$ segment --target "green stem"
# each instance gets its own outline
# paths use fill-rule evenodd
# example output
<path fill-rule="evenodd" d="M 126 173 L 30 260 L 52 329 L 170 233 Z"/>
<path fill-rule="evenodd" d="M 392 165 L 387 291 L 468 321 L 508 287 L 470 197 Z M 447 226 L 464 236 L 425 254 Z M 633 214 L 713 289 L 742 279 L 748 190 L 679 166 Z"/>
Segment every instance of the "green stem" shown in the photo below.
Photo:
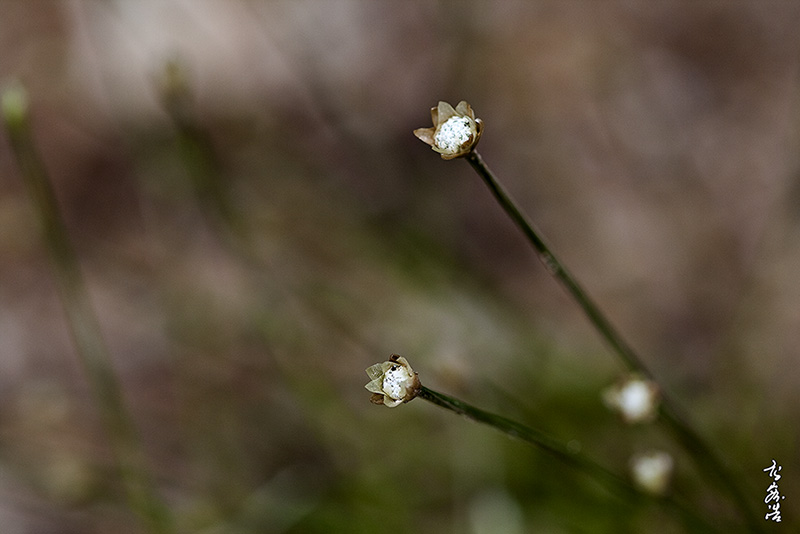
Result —
<path fill-rule="evenodd" d="M 534 247 L 541 261 L 550 273 L 560 281 L 584 311 L 592 323 L 621 358 L 628 368 L 641 374 L 648 379 L 652 379 L 652 375 L 633 350 L 618 333 L 563 264 L 559 261 L 541 236 L 540 233 L 521 211 L 505 189 L 499 182 L 478 153 L 473 151 L 466 157 L 469 162 L 484 181 L 500 204 Z"/>
<path fill-rule="evenodd" d="M 548 453 L 602 481 L 606 486 L 627 496 L 634 496 L 639 497 L 640 493 L 625 480 L 612 473 L 593 461 L 568 448 L 565 444 L 543 433 L 508 418 L 485 411 L 460 400 L 422 386 L 418 397 L 433 403 L 441 407 L 479 422 L 493 427 L 510 436 L 517 438 L 534 445 Z"/>
<path fill-rule="evenodd" d="M 553 253 L 531 221 L 525 216 L 476 151 L 472 151 L 465 158 L 484 181 L 501 206 L 523 233 L 536 251 L 539 258 L 546 268 L 565 288 L 576 301 L 593 325 L 629 370 L 652 380 L 654 376 L 633 349 L 626 342 L 596 305 L 577 281 Z M 763 531 L 763 526 L 754 512 L 735 478 L 716 454 L 687 422 L 674 403 L 667 396 L 662 394 L 660 414 L 662 419 L 681 445 L 688 451 L 700 469 L 710 473 L 721 489 L 730 496 L 752 531 Z"/>
<path fill-rule="evenodd" d="M 680 513 L 686 525 L 700 532 L 716 531 L 702 518 L 672 497 L 659 497 L 642 492 L 628 482 L 588 457 L 570 448 L 560 441 L 532 428 L 511 419 L 485 411 L 458 399 L 421 386 L 418 397 L 460 415 L 465 416 L 477 422 L 488 425 L 508 435 L 533 445 L 578 470 L 587 474 L 621 496 L 636 502 L 658 502 L 672 507 Z"/>
<path fill-rule="evenodd" d="M 77 352 L 101 409 L 103 421 L 115 455 L 131 509 L 141 516 L 153 534 L 165 534 L 173 532 L 170 515 L 158 496 L 146 471 L 140 442 L 123 399 L 123 395 L 106 348 L 82 277 L 78 260 L 72 247 L 46 170 L 37 152 L 30 129 L 25 89 L 18 86 L 5 90 L 2 96 L 3 118 L 12 148 L 40 221 L 45 246 L 50 256 L 54 275 Z"/>

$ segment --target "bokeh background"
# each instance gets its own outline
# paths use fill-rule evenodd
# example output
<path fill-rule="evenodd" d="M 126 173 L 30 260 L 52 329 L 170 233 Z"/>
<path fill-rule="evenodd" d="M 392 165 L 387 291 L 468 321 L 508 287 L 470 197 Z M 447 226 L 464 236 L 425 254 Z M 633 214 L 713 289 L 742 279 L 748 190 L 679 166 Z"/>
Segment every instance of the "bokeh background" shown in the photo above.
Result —
<path fill-rule="evenodd" d="M 565 261 L 744 484 L 754 509 L 763 515 L 770 460 L 783 464 L 783 531 L 790 531 L 800 511 L 800 372 L 800 134 L 800 6 L 795 2 L 591 1 L 367 1 L 7 0 L 0 2 L 0 83 L 22 82 L 29 90 L 35 139 L 48 169 L 153 476 L 182 533 L 431 532 L 507 533 L 682 532 L 681 524 L 662 508 L 636 508 L 530 447 L 420 401 L 391 410 L 369 404 L 364 369 L 396 352 L 407 357 L 426 385 L 554 434 L 624 474 L 630 455 L 652 448 L 670 451 L 678 461 L 673 489 L 709 518 L 735 519 L 736 513 L 658 426 L 627 428 L 601 404 L 601 390 L 618 379 L 623 369 L 464 162 L 442 160 L 410 132 L 430 125 L 429 109 L 440 100 L 468 100 L 486 125 L 479 151 Z M 127 507 L 95 399 L 71 340 L 34 210 L 4 133 L 0 139 L 0 524 L 4 533 L 144 533 L 142 523 Z"/>

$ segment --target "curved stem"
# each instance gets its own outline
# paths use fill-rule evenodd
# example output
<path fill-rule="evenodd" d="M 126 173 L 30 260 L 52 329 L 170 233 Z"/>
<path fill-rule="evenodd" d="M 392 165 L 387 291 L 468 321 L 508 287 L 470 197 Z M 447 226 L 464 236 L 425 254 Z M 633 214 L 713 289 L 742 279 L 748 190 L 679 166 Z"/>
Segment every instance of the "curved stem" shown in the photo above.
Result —
<path fill-rule="evenodd" d="M 523 233 L 536 251 L 540 260 L 551 274 L 561 283 L 578 304 L 593 325 L 629 370 L 654 381 L 653 375 L 637 354 L 622 337 L 573 276 L 553 253 L 531 221 L 525 216 L 476 151 L 472 151 L 466 159 L 483 180 L 502 207 Z M 661 411 L 661 418 L 681 445 L 686 449 L 700 469 L 711 473 L 720 488 L 730 496 L 752 531 L 763 531 L 763 526 L 755 514 L 735 478 L 716 454 L 691 426 L 669 397 L 662 394 Z"/>

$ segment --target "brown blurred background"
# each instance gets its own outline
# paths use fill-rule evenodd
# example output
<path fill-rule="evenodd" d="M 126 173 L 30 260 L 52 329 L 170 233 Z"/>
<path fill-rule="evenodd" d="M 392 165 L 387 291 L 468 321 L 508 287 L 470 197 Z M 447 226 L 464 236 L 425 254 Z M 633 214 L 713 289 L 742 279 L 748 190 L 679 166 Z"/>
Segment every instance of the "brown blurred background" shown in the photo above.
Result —
<path fill-rule="evenodd" d="M 678 458 L 674 489 L 707 513 L 736 517 L 663 431 L 625 428 L 601 405 L 600 394 L 623 370 L 463 160 L 444 162 L 410 133 L 430 124 L 429 108 L 441 100 L 468 100 L 486 125 L 479 152 L 708 440 L 743 478 L 756 511 L 762 513 L 771 458 L 783 465 L 783 525 L 798 524 L 800 489 L 798 438 L 800 315 L 800 79 L 800 5 L 795 2 L 591 1 L 486 2 L 2 0 L 0 4 L 0 85 L 20 80 L 30 93 L 35 138 L 51 177 L 154 477 L 182 532 L 223 533 L 344 532 L 681 532 L 679 523 L 659 509 L 635 509 L 531 448 L 420 401 L 392 410 L 369 405 L 364 368 L 396 352 L 407 357 L 425 383 L 573 442 L 620 473 L 634 452 L 656 446 Z M 4 134 L 0 147 L 0 519 L 3 533 L 142 533 L 141 522 L 126 508 L 95 401 L 71 340 L 30 200 Z M 193 128 L 187 133 L 171 117 L 165 71 L 173 61 L 189 87 L 181 102 Z M 198 192 L 197 176 L 216 185 Z"/>

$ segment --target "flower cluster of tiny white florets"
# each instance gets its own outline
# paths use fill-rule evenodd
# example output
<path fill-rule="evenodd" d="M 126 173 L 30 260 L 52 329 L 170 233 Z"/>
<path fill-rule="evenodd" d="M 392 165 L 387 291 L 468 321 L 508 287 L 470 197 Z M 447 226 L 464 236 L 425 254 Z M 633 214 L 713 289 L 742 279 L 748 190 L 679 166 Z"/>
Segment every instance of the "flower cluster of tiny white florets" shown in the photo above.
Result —
<path fill-rule="evenodd" d="M 372 365 L 365 370 L 371 380 L 364 388 L 373 393 L 371 401 L 377 404 L 383 404 L 389 407 L 394 407 L 402 403 L 412 400 L 419 392 L 421 385 L 418 377 L 405 358 L 397 355 L 392 355 L 388 361 Z"/>
<path fill-rule="evenodd" d="M 471 140 L 473 133 L 470 123 L 469 117 L 452 117 L 440 125 L 434 136 L 436 146 L 446 152 L 450 153 L 454 153 Z"/>

